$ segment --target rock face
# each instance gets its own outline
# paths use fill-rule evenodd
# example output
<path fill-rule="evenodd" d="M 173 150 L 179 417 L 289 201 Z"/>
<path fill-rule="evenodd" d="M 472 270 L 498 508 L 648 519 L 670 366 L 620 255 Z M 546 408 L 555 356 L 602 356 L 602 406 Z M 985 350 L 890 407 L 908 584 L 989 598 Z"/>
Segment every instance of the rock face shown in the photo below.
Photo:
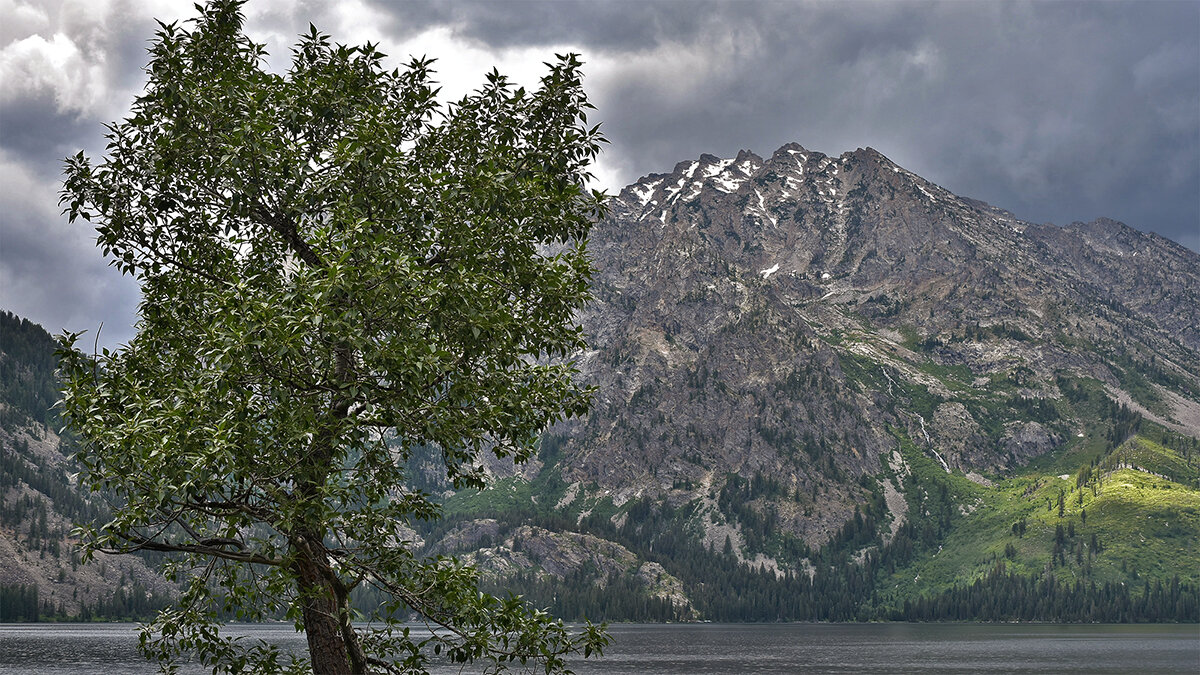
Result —
<path fill-rule="evenodd" d="M 964 405 L 957 401 L 948 401 L 938 406 L 932 419 L 931 430 L 935 445 L 948 465 L 964 471 L 976 468 L 982 468 L 990 471 L 1000 468 L 996 459 L 994 449 L 989 446 L 981 428 Z"/>
<path fill-rule="evenodd" d="M 1061 443 L 1062 439 L 1056 434 L 1051 433 L 1042 425 L 1037 422 L 1014 422 L 1009 425 L 1002 440 L 1002 448 L 1018 461 L 1024 462 L 1050 451 Z"/>
<path fill-rule="evenodd" d="M 1002 209 L 960 197 L 907 171 L 869 147 L 832 158 L 791 143 L 765 158 L 743 151 L 730 160 L 707 155 L 677 164 L 670 173 L 648 175 L 622 190 L 592 234 L 596 300 L 581 318 L 593 348 L 577 359 L 584 376 L 598 388 L 593 414 L 562 429 L 568 438 L 557 465 L 567 482 L 594 486 L 618 504 L 641 497 L 672 504 L 713 496 L 733 476 L 772 476 L 784 498 L 755 499 L 754 508 L 780 519 L 809 545 L 821 545 L 848 519 L 865 496 L 858 479 L 878 473 L 903 434 L 952 471 L 994 473 L 1013 469 L 1059 446 L 1076 424 L 1057 415 L 1060 378 L 1090 378 L 1124 391 L 1166 420 L 1177 423 L 1172 396 L 1195 402 L 1200 396 L 1200 256 L 1178 244 L 1106 219 L 1062 227 L 1025 223 Z"/>
<path fill-rule="evenodd" d="M 569 532 L 554 532 L 541 527 L 525 525 L 506 530 L 496 519 L 479 519 L 463 523 L 443 537 L 434 552 L 462 555 L 464 560 L 474 565 L 485 579 L 502 580 L 518 575 L 532 573 L 535 578 L 580 579 L 602 590 L 610 581 L 624 577 L 629 577 L 645 596 L 666 601 L 677 609 L 681 617 L 692 617 L 690 602 L 684 593 L 682 583 L 656 562 L 644 562 L 622 545 L 592 535 Z"/>

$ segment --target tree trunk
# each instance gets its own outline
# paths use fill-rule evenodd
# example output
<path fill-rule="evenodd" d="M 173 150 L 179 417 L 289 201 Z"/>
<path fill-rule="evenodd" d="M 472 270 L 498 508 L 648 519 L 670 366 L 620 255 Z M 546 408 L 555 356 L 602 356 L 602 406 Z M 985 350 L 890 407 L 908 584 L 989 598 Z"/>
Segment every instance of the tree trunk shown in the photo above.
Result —
<path fill-rule="evenodd" d="M 292 546 L 296 554 L 294 569 L 296 575 L 311 663 L 315 675 L 348 675 L 366 672 L 366 659 L 352 626 L 347 588 L 330 568 L 328 553 L 324 546 L 325 524 L 319 516 L 320 489 L 326 482 L 335 452 L 336 426 L 348 416 L 351 401 L 348 397 L 333 395 L 328 412 L 330 427 L 318 432 L 307 458 L 299 467 L 297 499 L 312 510 L 307 514 L 306 523 L 293 533 Z M 348 347 L 343 345 L 336 348 L 334 380 L 337 385 L 345 385 L 353 381 L 352 372 L 353 357 Z M 305 258 L 310 265 L 318 265 L 320 260 Z"/>
<path fill-rule="evenodd" d="M 306 634 L 313 671 L 317 675 L 347 675 L 365 673 L 367 669 L 367 660 L 352 626 L 347 590 L 338 579 L 330 577 L 328 556 L 322 545 L 313 546 L 311 538 L 302 538 L 296 549 L 296 560 L 293 568 L 296 575 Z"/>
<path fill-rule="evenodd" d="M 350 675 L 354 673 L 339 617 L 339 604 L 329 582 L 321 571 L 320 566 L 328 561 L 314 559 L 312 549 L 298 551 L 295 566 L 305 629 L 313 672 L 322 675 Z"/>

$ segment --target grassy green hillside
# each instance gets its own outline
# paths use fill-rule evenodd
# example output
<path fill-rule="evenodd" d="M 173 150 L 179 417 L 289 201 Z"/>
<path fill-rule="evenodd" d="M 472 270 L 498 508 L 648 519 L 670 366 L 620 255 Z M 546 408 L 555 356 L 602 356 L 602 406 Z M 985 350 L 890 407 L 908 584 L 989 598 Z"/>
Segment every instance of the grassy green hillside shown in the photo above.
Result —
<path fill-rule="evenodd" d="M 931 596 L 987 578 L 1001 562 L 1007 573 L 1024 577 L 1053 576 L 1062 582 L 1112 583 L 1140 589 L 1146 583 L 1169 582 L 1174 578 L 1193 585 L 1200 583 L 1200 490 L 1195 489 L 1198 463 L 1195 440 L 1172 434 L 1147 424 L 1146 436 L 1136 435 L 1107 453 L 1098 454 L 1086 437 L 1017 475 L 981 486 L 958 474 L 949 474 L 910 443 L 901 444 L 911 472 L 908 495 L 913 512 L 919 518 L 929 511 L 930 494 L 948 493 L 959 511 L 935 546 L 922 550 L 908 562 L 884 573 L 879 580 L 878 605 L 898 608 L 906 599 Z M 1089 462 L 1067 472 L 1071 463 L 1090 456 Z"/>

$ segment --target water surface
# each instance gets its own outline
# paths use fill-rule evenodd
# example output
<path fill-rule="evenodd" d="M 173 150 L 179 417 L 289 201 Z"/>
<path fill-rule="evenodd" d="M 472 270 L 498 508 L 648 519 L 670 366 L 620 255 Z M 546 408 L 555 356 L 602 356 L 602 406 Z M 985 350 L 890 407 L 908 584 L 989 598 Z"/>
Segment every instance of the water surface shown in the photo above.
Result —
<path fill-rule="evenodd" d="M 1014 625 L 896 624 L 623 624 L 609 627 L 614 643 L 601 659 L 580 660 L 571 664 L 579 675 L 707 675 L 772 673 L 1200 673 L 1200 627 L 1191 625 Z M 142 660 L 137 651 L 137 627 L 129 624 L 0 624 L 0 675 L 42 675 L 101 672 L 105 675 L 139 675 L 157 672 L 156 665 Z M 306 647 L 303 636 L 294 633 L 289 625 L 272 624 L 233 627 L 228 630 L 275 643 L 284 649 L 302 652 Z M 444 666 L 431 669 L 438 675 L 475 672 L 479 669 Z M 182 669 L 186 673 L 210 672 L 198 666 Z"/>

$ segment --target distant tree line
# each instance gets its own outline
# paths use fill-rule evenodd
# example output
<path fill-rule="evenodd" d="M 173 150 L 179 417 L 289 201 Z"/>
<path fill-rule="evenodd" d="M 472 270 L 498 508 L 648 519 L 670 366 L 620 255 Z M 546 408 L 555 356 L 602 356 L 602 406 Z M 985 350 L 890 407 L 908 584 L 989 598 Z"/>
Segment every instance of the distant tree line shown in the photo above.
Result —
<path fill-rule="evenodd" d="M 483 590 L 502 596 L 517 588 L 526 601 L 555 615 L 573 621 L 581 621 L 588 618 L 620 617 L 621 621 L 648 622 L 677 622 L 693 618 L 686 606 L 675 606 L 669 598 L 650 596 L 632 572 L 625 574 L 612 574 L 605 578 L 603 585 L 595 583 L 595 570 L 580 569 L 561 578 L 530 573 L 520 574 L 502 583 L 493 582 L 482 584 Z"/>
<path fill-rule="evenodd" d="M 83 621 L 105 620 L 110 621 L 145 621 L 153 618 L 158 611 L 171 604 L 172 600 L 170 596 L 150 590 L 138 581 L 130 584 L 123 583 L 116 588 L 113 593 L 92 603 L 83 603 L 78 617 L 71 617 Z"/>
<path fill-rule="evenodd" d="M 893 620 L 922 621 L 1035 621 L 1106 623 L 1156 622 L 1200 622 L 1200 587 L 1182 581 L 1176 576 L 1166 583 L 1160 580 L 1152 584 L 1147 580 L 1138 593 L 1122 583 L 1070 582 L 1051 576 L 1013 574 L 1006 571 L 1004 563 L 1000 561 L 989 575 L 967 586 L 957 586 L 942 593 L 905 601 L 902 608 L 889 613 L 886 617 Z"/>
<path fill-rule="evenodd" d="M 0 584 L 0 623 L 21 622 L 34 622 L 38 620 L 41 609 L 38 592 L 36 585 L 25 585 L 21 584 L 13 585 Z"/>
<path fill-rule="evenodd" d="M 121 585 L 111 594 L 92 602 L 81 603 L 78 613 L 69 613 L 62 603 L 41 600 L 37 586 L 32 584 L 0 585 L 0 623 L 55 621 L 144 621 L 153 617 L 156 612 L 171 602 L 170 596 L 149 589 L 137 582 Z"/>

